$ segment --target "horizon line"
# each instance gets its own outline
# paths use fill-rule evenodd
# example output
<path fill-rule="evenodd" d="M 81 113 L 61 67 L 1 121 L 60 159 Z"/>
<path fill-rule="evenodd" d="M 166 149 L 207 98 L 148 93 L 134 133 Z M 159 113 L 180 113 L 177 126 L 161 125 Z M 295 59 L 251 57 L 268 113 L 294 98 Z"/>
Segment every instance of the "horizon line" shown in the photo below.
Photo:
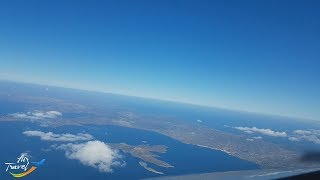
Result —
<path fill-rule="evenodd" d="M 9 79 L 4 79 L 0 78 L 0 81 L 5 81 L 9 82 L 25 84 L 29 84 L 41 86 L 49 86 L 57 88 L 62 88 L 76 90 L 92 92 L 99 93 L 110 94 L 114 95 L 130 97 L 146 99 L 158 101 L 162 101 L 172 103 L 189 105 L 212 109 L 218 109 L 227 111 L 231 111 L 246 114 L 252 114 L 264 116 L 271 116 L 275 117 L 286 118 L 304 121 L 304 120 L 313 121 L 319 121 L 318 119 L 309 117 L 304 117 L 292 115 L 287 115 L 281 114 L 271 113 L 252 111 L 241 109 L 230 108 L 221 106 L 217 106 L 205 104 L 199 104 L 195 103 L 176 100 L 172 99 L 168 99 L 153 97 L 135 95 L 118 93 L 114 92 L 100 90 L 94 89 L 89 89 L 77 87 L 69 86 L 65 86 L 56 84 L 52 84 L 48 83 L 48 84 L 44 83 L 29 81 L 24 81 Z"/>

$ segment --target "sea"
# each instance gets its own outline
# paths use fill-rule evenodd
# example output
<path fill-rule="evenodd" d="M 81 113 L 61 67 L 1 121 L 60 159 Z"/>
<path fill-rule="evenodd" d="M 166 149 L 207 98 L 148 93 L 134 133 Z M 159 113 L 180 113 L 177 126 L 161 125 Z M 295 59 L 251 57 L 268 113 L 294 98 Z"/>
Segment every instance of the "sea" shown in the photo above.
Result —
<path fill-rule="evenodd" d="M 183 143 L 166 136 L 153 132 L 144 130 L 108 125 L 65 126 L 55 127 L 43 127 L 38 124 L 27 121 L 16 122 L 2 121 L 0 124 L 0 140 L 1 144 L 0 153 L 0 158 L 1 168 L 0 179 L 13 179 L 10 174 L 6 171 L 6 162 L 15 162 L 20 154 L 26 152 L 31 156 L 31 161 L 38 161 L 46 158 L 45 165 L 38 168 L 33 173 L 23 178 L 27 180 L 54 179 L 104 179 L 139 179 L 155 177 L 187 174 L 191 174 L 240 170 L 259 169 L 258 165 L 229 155 L 223 152 Z M 131 156 L 130 154 L 121 153 L 122 159 L 126 164 L 124 167 L 114 167 L 112 173 L 103 173 L 92 167 L 83 165 L 77 160 L 67 159 L 64 151 L 53 148 L 54 145 L 59 145 L 67 142 L 60 142 L 44 141 L 37 137 L 28 137 L 23 135 L 23 131 L 34 130 L 45 132 L 52 132 L 57 134 L 64 133 L 69 133 L 73 134 L 82 133 L 88 133 L 95 137 L 95 139 L 107 143 L 126 143 L 132 145 L 148 144 L 151 145 L 164 145 L 168 147 L 167 152 L 162 154 L 158 153 L 160 159 L 174 166 L 174 168 L 164 168 L 148 163 L 148 166 L 164 173 L 164 175 L 156 174 L 145 169 L 139 165 L 139 159 Z M 25 105 L 3 101 L 0 103 L 1 109 L 0 115 L 4 115 L 16 112 L 20 112 L 25 109 Z"/>
<path fill-rule="evenodd" d="M 31 174 L 23 178 L 35 180 L 77 179 L 93 179 L 97 180 L 114 179 L 139 179 L 163 176 L 229 171 L 259 169 L 257 164 L 243 160 L 220 151 L 183 143 L 171 138 L 154 132 L 124 127 L 105 125 L 66 126 L 54 127 L 44 127 L 37 123 L 26 121 L 2 121 L 0 124 L 0 169 L 0 179 L 13 179 L 11 175 L 6 171 L 6 162 L 15 162 L 20 154 L 27 152 L 31 157 L 31 161 L 38 161 L 46 158 L 45 165 L 38 168 Z M 58 133 L 69 133 L 73 134 L 82 133 L 88 133 L 95 137 L 95 139 L 107 143 L 126 143 L 130 145 L 138 145 L 142 144 L 157 145 L 164 145 L 168 147 L 167 152 L 163 154 L 157 154 L 159 159 L 164 161 L 174 166 L 174 168 L 164 168 L 148 163 L 148 166 L 156 170 L 164 173 L 164 175 L 158 174 L 148 171 L 138 164 L 140 159 L 133 157 L 129 154 L 121 153 L 122 159 L 126 164 L 124 167 L 114 167 L 112 173 L 106 173 L 100 172 L 95 168 L 81 164 L 78 160 L 67 159 L 63 150 L 57 150 L 53 147 L 67 142 L 60 142 L 44 141 L 37 137 L 27 137 L 22 133 L 27 130 Z M 178 105 L 173 103 L 128 97 L 102 94 L 64 89 L 58 88 L 53 91 L 51 86 L 49 91 L 37 90 L 46 88 L 30 85 L 19 85 L 18 89 L 15 85 L 7 85 L 16 93 L 24 95 L 38 95 L 66 99 L 83 103 L 99 103 L 101 108 L 106 104 L 114 104 L 115 109 L 119 108 L 130 109 L 136 112 L 169 115 L 179 120 L 191 123 L 197 123 L 199 119 L 209 127 L 224 128 L 223 119 L 235 126 L 237 122 L 233 117 L 229 118 L 218 112 L 212 112 L 208 110 L 198 109 L 192 106 L 182 104 Z M 21 112 L 25 112 L 29 109 L 26 104 L 14 102 L 9 97 L 0 99 L 0 116 L 5 116 L 12 113 Z M 79 115 L 71 112 L 64 114 L 70 118 Z M 5 85 L 3 83 L 4 91 L 8 91 Z M 85 97 L 80 100 L 79 97 Z"/>

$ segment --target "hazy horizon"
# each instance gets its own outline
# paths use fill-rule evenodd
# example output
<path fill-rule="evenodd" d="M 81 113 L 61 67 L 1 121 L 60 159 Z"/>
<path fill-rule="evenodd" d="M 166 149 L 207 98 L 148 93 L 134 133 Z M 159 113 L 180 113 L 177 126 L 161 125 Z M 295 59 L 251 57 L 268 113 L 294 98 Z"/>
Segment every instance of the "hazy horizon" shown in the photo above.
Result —
<path fill-rule="evenodd" d="M 78 87 L 65 86 L 50 84 L 44 84 L 33 82 L 27 82 L 19 81 L 15 80 L 3 79 L 0 78 L 0 82 L 5 81 L 11 83 L 29 84 L 39 86 L 48 86 L 50 87 L 67 89 L 84 91 L 98 93 L 108 94 L 121 96 L 132 97 L 150 100 L 167 102 L 177 104 L 183 104 L 187 105 L 200 107 L 212 109 L 219 109 L 225 111 L 229 111 L 241 113 L 246 114 L 256 115 L 265 116 L 273 116 L 282 118 L 300 120 L 305 121 L 303 120 L 312 121 L 318 121 L 320 122 L 318 119 L 309 118 L 305 117 L 292 116 L 288 115 L 275 114 L 259 112 L 248 111 L 240 109 L 232 109 L 225 107 L 213 106 L 202 104 L 196 104 L 188 102 L 184 102 L 176 100 L 165 99 L 161 99 L 154 97 L 137 96 L 135 95 L 120 94 L 115 92 L 110 92 L 98 90 L 89 89 L 77 88 Z"/>

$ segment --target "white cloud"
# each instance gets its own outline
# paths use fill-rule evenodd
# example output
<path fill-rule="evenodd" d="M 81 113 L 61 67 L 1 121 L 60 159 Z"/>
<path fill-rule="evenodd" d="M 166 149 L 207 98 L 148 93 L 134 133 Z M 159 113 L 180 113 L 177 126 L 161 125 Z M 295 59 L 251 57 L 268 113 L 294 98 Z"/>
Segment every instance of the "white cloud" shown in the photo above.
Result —
<path fill-rule="evenodd" d="M 121 155 L 119 155 L 118 151 L 111 149 L 106 143 L 99 141 L 89 141 L 89 142 L 78 144 L 73 144 L 71 143 L 58 146 L 57 149 L 64 150 L 65 154 L 68 159 L 72 159 L 79 160 L 81 164 L 92 167 L 96 168 L 101 172 L 113 172 L 113 168 L 116 167 L 121 167 L 125 165 L 125 163 L 118 161 L 121 157 Z"/>
<path fill-rule="evenodd" d="M 260 140 L 258 139 L 264 139 L 260 136 L 256 136 L 251 138 L 256 139 Z"/>
<path fill-rule="evenodd" d="M 250 134 L 255 133 L 259 133 L 265 135 L 276 137 L 287 137 L 287 133 L 285 132 L 280 132 L 274 131 L 270 129 L 263 129 L 255 127 L 232 127 L 239 130 Z"/>
<path fill-rule="evenodd" d="M 288 139 L 291 141 L 300 141 L 300 139 L 296 137 L 289 137 Z"/>
<path fill-rule="evenodd" d="M 66 133 L 67 134 L 55 134 L 51 132 L 47 132 L 47 133 L 40 131 L 26 131 L 22 133 L 27 136 L 31 136 L 40 137 L 41 140 L 48 141 L 64 141 L 68 142 L 77 141 L 81 141 L 92 140 L 93 138 L 94 137 L 89 134 L 87 134 L 79 133 L 75 135 Z"/>
<path fill-rule="evenodd" d="M 306 141 L 312 142 L 316 144 L 320 144 L 320 138 L 315 135 L 311 135 L 307 136 L 306 135 L 299 137 L 299 138 Z"/>
<path fill-rule="evenodd" d="M 301 135 L 309 135 L 313 134 L 313 132 L 308 130 L 297 130 L 293 131 L 294 134 Z"/>
<path fill-rule="evenodd" d="M 198 123 L 202 123 L 203 121 L 199 119 L 197 121 Z"/>
<path fill-rule="evenodd" d="M 15 118 L 24 119 L 38 120 L 43 119 L 54 119 L 62 116 L 62 113 L 57 111 L 43 111 L 35 110 L 35 111 L 24 113 L 19 112 L 17 113 L 9 114 Z"/>
<path fill-rule="evenodd" d="M 317 130 L 311 129 L 309 130 L 295 130 L 294 129 L 293 134 L 291 137 L 287 138 L 292 141 L 304 141 L 311 142 L 316 144 L 320 144 L 320 130 Z"/>

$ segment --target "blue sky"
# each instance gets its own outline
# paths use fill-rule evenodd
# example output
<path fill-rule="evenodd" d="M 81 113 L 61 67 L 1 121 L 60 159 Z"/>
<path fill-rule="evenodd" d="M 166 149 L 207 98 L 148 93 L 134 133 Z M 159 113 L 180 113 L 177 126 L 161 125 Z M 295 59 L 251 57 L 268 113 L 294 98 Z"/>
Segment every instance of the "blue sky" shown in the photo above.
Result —
<path fill-rule="evenodd" d="M 319 1 L 273 0 L 213 1 L 195 0 L 123 1 L 119 0 L 109 1 L 27 0 L 5 0 L 0 2 L 0 78 L 4 79 L 85 89 L 170 100 L 256 112 L 320 119 L 320 5 Z"/>

